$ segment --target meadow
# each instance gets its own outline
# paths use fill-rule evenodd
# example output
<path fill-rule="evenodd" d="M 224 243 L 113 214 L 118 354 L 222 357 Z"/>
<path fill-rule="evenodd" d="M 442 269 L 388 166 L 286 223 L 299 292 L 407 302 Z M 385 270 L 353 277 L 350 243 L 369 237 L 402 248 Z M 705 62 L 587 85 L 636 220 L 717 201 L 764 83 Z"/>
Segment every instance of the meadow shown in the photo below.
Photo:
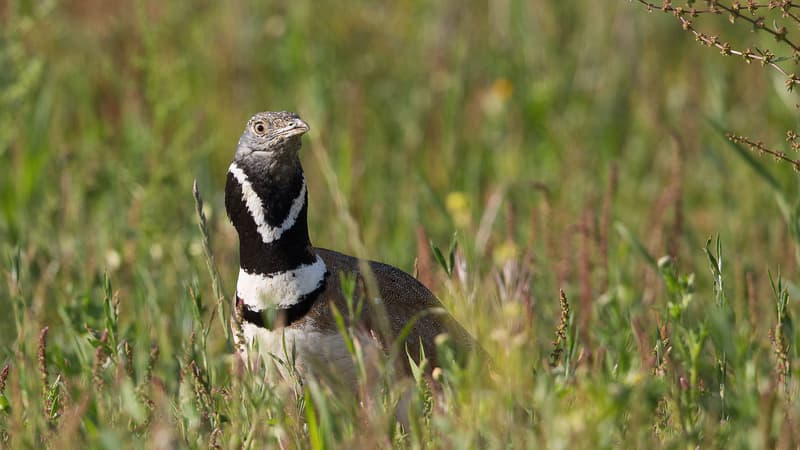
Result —
<path fill-rule="evenodd" d="M 740 13 L 761 26 L 729 13 L 685 16 L 633 1 L 371 1 L 211 2 L 5 0 L 0 9 L 0 448 L 796 448 L 800 443 L 799 334 L 793 325 L 800 293 L 800 194 L 791 130 L 797 129 L 796 59 L 797 9 L 792 2 L 751 3 Z M 388 369 L 381 384 L 362 386 L 372 400 L 360 403 L 311 379 L 264 386 L 235 358 L 227 327 L 238 264 L 237 235 L 224 214 L 223 191 L 227 167 L 247 118 L 261 110 L 296 110 L 311 126 L 301 154 L 309 189 L 309 228 L 313 244 L 395 265 L 423 280 L 494 358 L 491 380 L 477 366 L 448 368 L 434 379 L 400 380 Z M 411 426 L 403 431 L 395 424 L 394 404 L 409 384 L 414 391 Z M 745 55 L 764 56 L 772 48 L 786 75 Z M 193 193 L 195 179 L 203 202 L 201 223 Z M 732 55 L 720 41 L 747 52 Z M 749 137 L 731 141 L 726 132 Z"/>

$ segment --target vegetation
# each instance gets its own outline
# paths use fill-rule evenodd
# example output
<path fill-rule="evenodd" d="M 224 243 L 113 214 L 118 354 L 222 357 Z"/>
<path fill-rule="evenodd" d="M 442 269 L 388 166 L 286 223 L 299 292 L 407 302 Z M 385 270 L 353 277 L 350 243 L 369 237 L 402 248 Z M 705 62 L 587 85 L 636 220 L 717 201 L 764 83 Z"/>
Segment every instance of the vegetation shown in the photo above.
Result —
<path fill-rule="evenodd" d="M 0 311 L 0 448 L 363 448 L 396 446 L 403 448 L 796 448 L 800 440 L 798 334 L 793 325 L 800 295 L 800 201 L 795 157 L 797 121 L 796 52 L 786 42 L 800 42 L 794 2 L 694 2 L 688 5 L 637 2 L 411 1 L 390 3 L 297 0 L 287 3 L 8 0 L 0 9 Z M 236 360 L 226 327 L 229 297 L 238 269 L 236 234 L 225 218 L 222 195 L 225 172 L 243 125 L 255 111 L 297 110 L 312 126 L 302 156 L 309 185 L 311 236 L 316 245 L 381 260 L 417 274 L 494 356 L 493 379 L 484 379 L 475 368 L 446 368 L 431 379 L 401 380 L 387 370 L 382 384 L 362 386 L 361 403 L 310 379 L 266 386 Z M 402 432 L 395 424 L 395 402 L 411 388 L 411 426 Z M 204 202 L 201 228 L 191 188 L 195 178 Z M 768 49 L 781 70 L 757 67 Z"/>

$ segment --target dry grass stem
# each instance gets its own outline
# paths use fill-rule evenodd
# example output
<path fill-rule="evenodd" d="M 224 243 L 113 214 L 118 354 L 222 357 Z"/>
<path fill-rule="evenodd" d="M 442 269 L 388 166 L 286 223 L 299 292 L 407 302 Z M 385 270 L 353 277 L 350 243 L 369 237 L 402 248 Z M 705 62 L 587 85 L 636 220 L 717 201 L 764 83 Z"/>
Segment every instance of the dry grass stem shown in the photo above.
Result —
<path fill-rule="evenodd" d="M 198 187 L 197 180 L 194 180 L 192 188 L 193 196 L 195 201 L 196 213 L 198 217 L 198 224 L 203 240 L 203 249 L 208 271 L 212 282 L 212 287 L 217 303 L 216 313 L 219 317 L 222 330 L 226 340 L 230 340 L 229 323 L 226 312 L 224 291 L 214 257 L 210 235 L 205 214 L 203 210 L 203 201 Z"/>
<path fill-rule="evenodd" d="M 566 343 L 570 317 L 570 306 L 566 295 L 563 290 L 560 290 L 559 302 L 560 308 L 560 316 L 559 323 L 555 330 L 555 337 L 552 343 L 553 349 L 550 355 L 550 363 L 551 367 L 555 367 L 559 365 Z"/>

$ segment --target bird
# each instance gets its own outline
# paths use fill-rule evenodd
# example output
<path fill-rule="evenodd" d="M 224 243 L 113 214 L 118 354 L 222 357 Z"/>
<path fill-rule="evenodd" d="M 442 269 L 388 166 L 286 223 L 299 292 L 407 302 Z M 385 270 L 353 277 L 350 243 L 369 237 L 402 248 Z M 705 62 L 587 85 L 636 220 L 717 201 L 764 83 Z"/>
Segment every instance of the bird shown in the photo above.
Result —
<path fill-rule="evenodd" d="M 239 237 L 239 271 L 234 302 L 240 329 L 233 335 L 243 357 L 252 367 L 264 367 L 267 378 L 292 376 L 288 361 L 301 377 L 335 374 L 340 383 L 355 388 L 359 377 L 351 352 L 338 324 L 336 313 L 347 317 L 363 353 L 377 358 L 390 356 L 396 343 L 401 343 L 402 352 L 395 352 L 395 361 L 389 362 L 406 376 L 410 373 L 412 363 L 421 364 L 424 356 L 427 373 L 453 362 L 464 364 L 468 356 L 484 351 L 475 339 L 448 313 L 433 293 L 411 275 L 395 267 L 375 261 L 363 261 L 339 252 L 313 246 L 310 240 L 307 219 L 309 213 L 307 184 L 299 155 L 302 137 L 311 128 L 296 112 L 257 112 L 247 123 L 227 172 L 225 203 L 227 215 Z M 355 280 L 351 299 L 343 287 L 343 277 Z M 442 355 L 436 353 L 443 339 L 452 351 Z M 370 282 L 377 288 L 370 298 Z M 354 297 L 361 307 L 353 309 Z"/>

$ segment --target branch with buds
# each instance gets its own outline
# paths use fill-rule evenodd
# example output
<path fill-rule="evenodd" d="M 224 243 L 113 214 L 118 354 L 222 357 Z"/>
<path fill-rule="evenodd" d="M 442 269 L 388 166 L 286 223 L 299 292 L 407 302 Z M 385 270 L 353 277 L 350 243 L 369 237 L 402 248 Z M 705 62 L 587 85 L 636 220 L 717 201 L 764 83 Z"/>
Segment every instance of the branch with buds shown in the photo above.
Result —
<path fill-rule="evenodd" d="M 706 8 L 695 8 L 695 0 L 686 0 L 686 6 L 674 6 L 670 0 L 664 0 L 660 6 L 645 0 L 637 0 L 651 12 L 657 10 L 673 15 L 679 22 L 683 30 L 690 32 L 701 45 L 717 48 L 725 56 L 739 56 L 748 64 L 754 61 L 760 62 L 762 66 L 771 67 L 784 76 L 786 88 L 791 92 L 800 82 L 800 76 L 784 67 L 786 63 L 800 64 L 800 45 L 788 37 L 789 32 L 786 25 L 780 23 L 777 17 L 770 18 L 774 26 L 768 28 L 766 14 L 773 12 L 780 12 L 780 18 L 796 26 L 800 25 L 800 3 L 789 0 L 772 0 L 768 2 L 757 2 L 753 0 L 724 2 L 713 0 L 705 0 Z M 757 47 L 741 49 L 736 49 L 728 42 L 718 36 L 699 31 L 695 24 L 695 19 L 703 15 L 720 15 L 728 14 L 729 21 L 734 24 L 738 21 L 743 21 L 749 24 L 755 32 L 765 32 L 773 36 L 777 43 L 789 48 L 791 55 L 779 57 L 771 50 Z M 789 157 L 785 152 L 768 148 L 763 142 L 753 140 L 747 137 L 727 132 L 726 136 L 733 142 L 745 145 L 762 156 L 770 155 L 777 161 L 791 164 L 796 171 L 800 171 L 800 160 Z M 786 133 L 791 150 L 800 151 L 800 144 L 797 133 L 791 130 Z M 765 15 L 757 15 L 763 11 Z"/>

